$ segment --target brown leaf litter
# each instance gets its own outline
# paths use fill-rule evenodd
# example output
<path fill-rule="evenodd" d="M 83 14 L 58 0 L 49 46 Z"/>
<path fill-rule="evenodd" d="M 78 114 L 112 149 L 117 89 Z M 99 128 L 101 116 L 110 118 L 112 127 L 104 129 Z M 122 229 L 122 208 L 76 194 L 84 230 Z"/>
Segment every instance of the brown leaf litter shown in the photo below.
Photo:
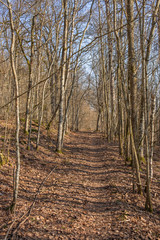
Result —
<path fill-rule="evenodd" d="M 132 172 L 129 166 L 125 166 L 123 158 L 119 156 L 117 143 L 108 143 L 100 133 L 90 133 L 86 132 L 72 133 L 66 136 L 63 155 L 55 153 L 55 134 L 47 135 L 47 131 L 43 129 L 39 150 L 36 152 L 34 142 L 30 151 L 26 150 L 25 136 L 21 136 L 21 173 L 17 209 L 14 217 L 4 208 L 9 205 L 12 199 L 12 179 L 14 163 L 1 167 L 0 172 L 0 240 L 4 238 L 9 227 L 13 222 L 12 233 L 12 239 L 31 240 L 45 240 L 49 239 L 54 240 L 62 239 L 89 240 L 93 239 L 97 240 L 132 239 L 156 240 L 160 239 L 160 200 L 159 196 L 160 182 L 159 162 L 160 152 L 156 151 L 154 164 L 154 176 L 152 193 L 152 197 L 154 212 L 150 213 L 144 211 L 145 197 L 132 193 Z M 20 221 L 20 217 L 25 214 L 34 201 L 34 205 L 28 218 L 19 227 L 14 233 L 14 229 Z M 10 164 L 15 159 L 14 140 L 13 140 L 10 147 L 11 151 L 11 159 Z M 7 238 L 11 240 L 11 235 Z"/>

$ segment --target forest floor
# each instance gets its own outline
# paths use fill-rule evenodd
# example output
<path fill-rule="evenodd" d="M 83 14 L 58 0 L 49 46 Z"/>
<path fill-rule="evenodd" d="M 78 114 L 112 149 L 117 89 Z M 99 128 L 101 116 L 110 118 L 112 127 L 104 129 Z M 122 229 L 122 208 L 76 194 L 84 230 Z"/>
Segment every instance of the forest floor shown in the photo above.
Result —
<path fill-rule="evenodd" d="M 12 199 L 12 188 L 13 170 L 15 155 L 15 148 L 14 137 L 11 137 L 10 148 L 10 162 L 0 168 L 0 240 L 4 238 L 10 226 L 9 234 L 7 239 L 36 240 L 55 240 L 57 239 L 92 240 L 136 239 L 153 240 L 160 239 L 160 150 L 157 149 L 154 159 L 154 175 L 152 197 L 154 212 L 150 214 L 144 210 L 145 200 L 145 195 L 141 196 L 132 192 L 132 172 L 130 167 L 125 165 L 123 158 L 119 156 L 118 145 L 115 143 L 108 143 L 100 133 L 80 132 L 66 135 L 63 154 L 59 154 L 55 152 L 55 131 L 48 132 L 43 129 L 39 148 L 37 152 L 33 143 L 31 150 L 26 150 L 26 143 L 27 137 L 21 133 L 21 173 L 17 209 L 14 216 L 6 208 L 10 203 Z M 3 140 L 1 136 L 0 147 L 2 149 Z M 4 130 L 3 125 L 0 130 Z M 34 142 L 35 137 L 31 138 Z"/>

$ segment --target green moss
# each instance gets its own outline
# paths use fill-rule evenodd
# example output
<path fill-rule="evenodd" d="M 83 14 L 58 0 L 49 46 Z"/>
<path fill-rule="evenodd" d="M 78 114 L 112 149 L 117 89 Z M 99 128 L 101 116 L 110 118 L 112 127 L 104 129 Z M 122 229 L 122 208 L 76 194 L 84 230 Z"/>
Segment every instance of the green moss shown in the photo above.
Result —
<path fill-rule="evenodd" d="M 2 135 L 1 137 L 1 141 L 4 142 L 5 138 L 6 137 Z"/>
<path fill-rule="evenodd" d="M 21 118 L 20 120 L 21 122 L 25 122 L 25 118 Z"/>
<path fill-rule="evenodd" d="M 38 126 L 39 123 L 38 120 L 33 120 L 33 124 L 34 126 Z"/>
<path fill-rule="evenodd" d="M 30 148 L 31 147 L 27 146 L 27 150 L 30 150 Z"/>
<path fill-rule="evenodd" d="M 8 163 L 8 158 L 7 157 L 2 154 L 4 153 L 0 153 L 0 167 L 3 166 Z"/>
<path fill-rule="evenodd" d="M 144 163 L 145 165 L 146 163 L 146 159 L 144 157 L 140 157 L 140 161 Z"/>
<path fill-rule="evenodd" d="M 27 135 L 29 135 L 29 132 L 24 130 L 24 134 Z"/>
<path fill-rule="evenodd" d="M 125 165 L 132 166 L 132 158 L 130 157 L 126 157 L 125 160 Z"/>
<path fill-rule="evenodd" d="M 32 132 L 38 132 L 38 129 L 32 129 Z"/>
<path fill-rule="evenodd" d="M 145 210 L 151 213 L 153 212 L 153 210 L 152 206 L 148 206 L 148 204 L 145 205 Z"/>
<path fill-rule="evenodd" d="M 60 154 L 63 154 L 62 150 L 60 150 L 56 149 L 56 152 Z"/>
<path fill-rule="evenodd" d="M 126 157 L 126 162 L 131 162 L 132 160 L 132 158 L 130 157 Z"/>
<path fill-rule="evenodd" d="M 34 119 L 33 122 L 37 124 L 38 124 L 38 120 Z"/>

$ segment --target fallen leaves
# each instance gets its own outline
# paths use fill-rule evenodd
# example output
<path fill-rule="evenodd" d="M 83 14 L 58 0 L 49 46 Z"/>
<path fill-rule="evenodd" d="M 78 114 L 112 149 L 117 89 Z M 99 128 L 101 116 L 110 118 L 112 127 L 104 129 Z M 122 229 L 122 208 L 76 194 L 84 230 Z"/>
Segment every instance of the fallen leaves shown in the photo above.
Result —
<path fill-rule="evenodd" d="M 25 212 L 28 206 L 32 203 L 35 194 L 40 183 L 53 167 L 56 168 L 44 184 L 37 198 L 32 214 L 18 232 L 20 239 L 54 239 L 74 239 L 78 240 L 85 239 L 144 239 L 158 240 L 159 236 L 160 221 L 159 220 L 158 211 L 153 214 L 146 213 L 143 209 L 145 197 L 132 193 L 132 175 L 129 167 L 125 166 L 123 161 L 118 154 L 118 149 L 116 144 L 108 144 L 102 139 L 101 134 L 87 133 L 72 133 L 67 137 L 64 148 L 65 154 L 60 156 L 55 153 L 52 146 L 53 142 L 52 135 L 48 139 L 44 133 L 38 153 L 33 150 L 27 151 L 22 148 L 22 156 L 26 156 L 22 160 L 22 164 L 17 217 L 23 212 Z M 2 184 L 0 188 L 2 206 L 6 206 L 6 201 L 10 201 L 12 196 L 12 170 L 11 166 L 5 166 L 0 173 Z M 11 220 L 1 208 L 0 210 L 2 214 L 0 220 L 9 224 Z M 157 191 L 153 199 L 156 210 L 160 202 L 158 198 L 159 194 Z M 8 228 L 4 227 L 1 231 L 5 234 Z M 10 175 L 6 175 L 7 171 L 9 171 Z M 153 184 L 159 184 L 156 180 Z"/>

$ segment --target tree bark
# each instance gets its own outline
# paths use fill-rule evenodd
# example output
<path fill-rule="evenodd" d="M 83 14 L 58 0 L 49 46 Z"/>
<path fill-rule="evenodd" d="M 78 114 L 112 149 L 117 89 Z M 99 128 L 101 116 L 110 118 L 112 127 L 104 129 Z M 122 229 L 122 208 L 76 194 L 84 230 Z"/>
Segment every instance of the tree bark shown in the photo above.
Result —
<path fill-rule="evenodd" d="M 12 37 L 11 40 L 10 57 L 12 70 L 15 86 L 15 98 L 16 116 L 16 169 L 14 179 L 13 188 L 14 186 L 13 193 L 13 199 L 11 205 L 11 212 L 14 212 L 16 207 L 17 200 L 18 194 L 19 181 L 20 173 L 20 154 L 19 137 L 20 125 L 19 106 L 19 97 L 18 99 L 19 93 L 19 87 L 17 74 L 15 64 L 15 29 L 13 19 L 12 8 L 11 4 L 9 0 L 7 0 L 8 7 L 9 11 L 10 23 Z"/>
<path fill-rule="evenodd" d="M 63 46 L 62 53 L 61 70 L 61 74 L 60 91 L 60 100 L 59 117 L 58 132 L 57 147 L 56 151 L 60 153 L 62 152 L 63 143 L 62 140 L 63 129 L 64 113 L 64 103 L 65 85 L 66 62 L 67 52 L 67 4 L 68 0 L 63 0 L 64 16 L 64 22 L 63 39 Z"/>

